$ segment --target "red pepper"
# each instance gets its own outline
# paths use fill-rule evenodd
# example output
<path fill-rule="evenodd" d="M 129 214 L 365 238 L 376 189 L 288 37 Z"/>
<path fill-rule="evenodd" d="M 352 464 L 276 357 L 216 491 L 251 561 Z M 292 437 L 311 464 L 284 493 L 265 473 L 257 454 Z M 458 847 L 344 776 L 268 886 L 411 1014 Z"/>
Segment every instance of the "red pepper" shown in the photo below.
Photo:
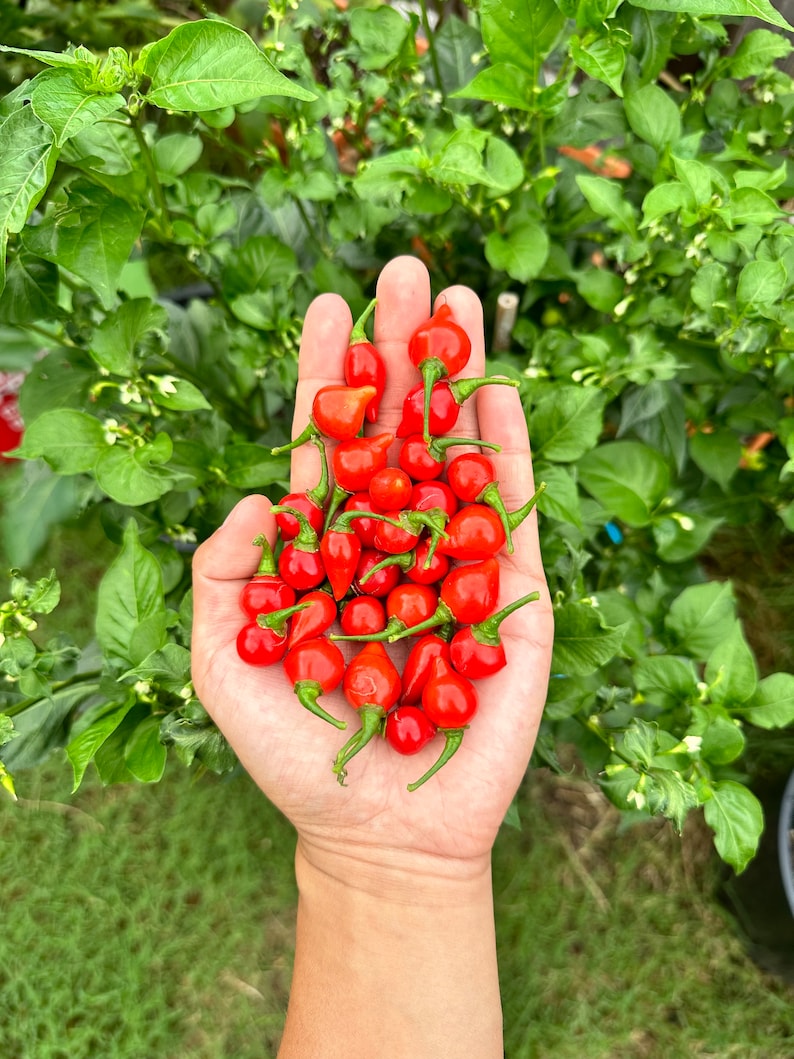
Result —
<path fill-rule="evenodd" d="M 316 486 L 301 493 L 289 493 L 280 499 L 279 506 L 297 509 L 305 515 L 316 532 L 321 534 L 324 523 L 324 507 L 328 498 L 329 486 L 328 466 L 325 445 L 321 438 L 315 437 L 311 439 L 320 452 L 321 464 L 321 476 Z M 297 536 L 300 528 L 297 519 L 287 512 L 276 513 L 276 521 L 282 540 L 287 541 Z"/>
<path fill-rule="evenodd" d="M 299 603 L 306 605 L 292 620 L 287 645 L 291 649 L 304 640 L 316 638 L 324 633 L 330 628 L 337 616 L 337 605 L 326 591 L 318 590 L 309 592 L 301 596 Z"/>
<path fill-rule="evenodd" d="M 462 445 L 483 447 L 499 451 L 500 445 L 475 439 L 450 437 L 436 438 L 426 441 L 421 434 L 414 434 L 406 438 L 401 445 L 398 457 L 399 466 L 415 481 L 431 480 L 439 477 L 445 468 L 446 452 L 448 448 Z"/>
<path fill-rule="evenodd" d="M 261 547 L 262 554 L 258 568 L 251 580 L 245 585 L 241 593 L 240 602 L 242 610 L 254 620 L 259 613 L 266 613 L 288 607 L 295 603 L 296 595 L 294 589 L 285 582 L 278 574 L 272 550 L 265 535 L 258 535 L 251 544 Z"/>
<path fill-rule="evenodd" d="M 466 378 L 453 381 L 444 379 L 435 383 L 432 388 L 429 415 L 429 432 L 432 437 L 448 433 L 456 425 L 462 404 L 478 389 L 484 385 L 497 384 L 516 387 L 520 384 L 513 379 L 484 377 L 482 378 Z M 423 433 L 424 423 L 424 386 L 420 383 L 410 390 L 404 400 L 401 421 L 396 432 L 396 437 L 404 437 L 417 433 Z"/>
<path fill-rule="evenodd" d="M 367 406 L 365 415 L 368 421 L 373 423 L 377 421 L 380 401 L 386 385 L 386 369 L 382 358 L 376 347 L 366 339 L 365 324 L 376 304 L 376 299 L 373 299 L 356 322 L 350 335 L 348 348 L 344 360 L 344 374 L 346 383 L 350 386 L 362 386 L 369 385 L 375 387 L 376 393 Z"/>
<path fill-rule="evenodd" d="M 390 555 L 371 568 L 360 580 L 363 585 L 381 569 L 390 566 L 397 566 L 413 583 L 431 585 L 444 578 L 449 570 L 449 559 L 437 553 L 431 540 L 426 538 L 419 541 L 413 550 L 406 553 Z"/>
<path fill-rule="evenodd" d="M 331 635 L 332 640 L 351 640 L 377 642 L 393 642 L 413 634 L 416 627 L 423 630 L 431 625 L 442 624 L 441 620 L 430 620 L 440 614 L 439 607 L 444 607 L 439 602 L 438 591 L 431 586 L 412 583 L 402 583 L 396 585 L 388 594 L 385 607 L 388 620 L 383 630 L 372 634 L 351 636 L 343 635 Z"/>
<path fill-rule="evenodd" d="M 459 507 L 458 499 L 447 483 L 435 479 L 417 482 L 412 489 L 408 506 L 411 510 L 425 511 L 437 508 L 443 511 L 449 519 L 455 514 Z"/>
<path fill-rule="evenodd" d="M 278 564 L 279 573 L 286 582 L 298 591 L 307 591 L 316 587 L 325 579 L 326 573 L 319 549 L 319 538 L 304 514 L 293 508 L 283 508 L 277 505 L 270 509 L 275 513 L 288 510 L 298 521 L 301 527 L 298 536 L 284 546 L 279 557 Z"/>
<path fill-rule="evenodd" d="M 387 557 L 386 553 L 373 549 L 364 549 L 357 570 L 353 588 L 361 594 L 368 594 L 378 597 L 385 597 L 397 585 L 400 579 L 400 571 L 394 567 L 388 567 L 381 569 L 375 574 L 364 582 L 362 580 L 369 572 L 375 566 Z"/>
<path fill-rule="evenodd" d="M 372 386 L 353 387 L 342 385 L 330 385 L 319 389 L 314 396 L 310 422 L 298 436 L 288 443 L 272 449 L 271 454 L 276 455 L 296 448 L 318 435 L 340 441 L 344 441 L 356 438 L 362 428 L 368 403 L 376 396 L 376 389 Z"/>
<path fill-rule="evenodd" d="M 358 518 L 352 522 L 353 529 L 365 547 L 374 548 L 375 533 L 378 526 L 377 520 L 366 518 Z M 382 513 L 378 507 L 374 505 L 368 491 L 359 491 L 350 496 L 345 504 L 344 511 L 350 511 L 367 512 L 374 511 L 378 513 Z"/>
<path fill-rule="evenodd" d="M 446 468 L 446 478 L 454 494 L 461 500 L 468 503 L 475 502 L 489 484 L 496 480 L 496 473 L 494 465 L 490 458 L 483 453 L 463 453 L 450 460 Z"/>
<path fill-rule="evenodd" d="M 399 699 L 401 691 L 401 681 L 399 673 L 382 643 L 367 643 L 348 664 L 343 680 L 343 691 L 349 703 L 358 711 L 362 726 L 338 752 L 333 769 L 340 783 L 344 784 L 347 763 L 381 730 L 383 718 Z"/>
<path fill-rule="evenodd" d="M 440 591 L 440 598 L 449 608 L 458 623 L 468 625 L 483 621 L 492 614 L 498 601 L 500 577 L 500 567 L 496 559 L 490 558 L 452 569 L 443 580 Z"/>
<path fill-rule="evenodd" d="M 384 733 L 386 740 L 392 748 L 402 755 L 409 756 L 417 753 L 434 738 L 437 728 L 418 706 L 404 704 L 387 714 Z"/>
<path fill-rule="evenodd" d="M 514 550 L 512 538 L 512 533 L 530 513 L 535 506 L 539 498 L 546 488 L 546 484 L 542 482 L 529 500 L 519 508 L 511 512 L 507 511 L 498 489 L 498 483 L 493 482 L 486 486 L 479 498 L 479 503 L 488 505 L 498 514 L 504 530 L 508 553 L 512 554 Z"/>
<path fill-rule="evenodd" d="M 343 731 L 347 726 L 346 722 L 338 720 L 329 714 L 318 704 L 317 700 L 322 694 L 332 692 L 341 683 L 345 669 L 344 658 L 339 648 L 325 637 L 320 637 L 304 641 L 286 653 L 283 664 L 284 670 L 302 706 Z"/>
<path fill-rule="evenodd" d="M 256 666 L 268 666 L 280 660 L 285 654 L 287 650 L 287 632 L 286 625 L 282 625 L 279 629 L 263 628 L 254 621 L 243 626 L 237 636 L 236 645 L 238 656 L 248 664 Z"/>
<path fill-rule="evenodd" d="M 361 438 L 340 442 L 333 451 L 332 462 L 333 473 L 337 487 L 349 493 L 353 493 L 366 490 L 373 475 L 386 466 L 388 450 L 394 440 L 394 434 L 382 433 L 373 437 Z"/>
<path fill-rule="evenodd" d="M 442 657 L 449 661 L 450 656 L 448 639 L 435 632 L 424 635 L 415 641 L 407 657 L 403 670 L 403 686 L 402 701 L 409 704 L 420 702 L 423 689 L 430 676 L 435 658 Z"/>
<path fill-rule="evenodd" d="M 476 503 L 465 506 L 450 519 L 446 526 L 447 538 L 439 543 L 438 550 L 449 557 L 461 560 L 482 560 L 496 555 L 505 544 L 506 536 L 501 520 L 496 512 L 488 506 Z"/>
<path fill-rule="evenodd" d="M 422 692 L 422 708 L 428 718 L 445 736 L 445 745 L 438 759 L 420 779 L 408 785 L 408 791 L 415 791 L 448 762 L 460 747 L 465 731 L 478 709 L 478 697 L 474 686 L 464 677 L 456 673 L 444 658 L 438 658 L 434 661 L 431 674 Z"/>
<path fill-rule="evenodd" d="M 535 591 L 516 600 L 485 620 L 460 629 L 452 638 L 449 645 L 450 661 L 457 672 L 471 680 L 485 678 L 501 670 L 506 665 L 506 657 L 499 631 L 500 623 L 516 610 L 528 603 L 539 599 L 539 593 Z"/>
<path fill-rule="evenodd" d="M 352 586 L 362 551 L 362 542 L 348 523 L 343 524 L 337 519 L 331 527 L 325 531 L 320 541 L 320 551 L 334 597 L 337 601 L 343 598 Z"/>
<path fill-rule="evenodd" d="M 423 408 L 423 435 L 426 441 L 430 440 L 429 420 L 431 396 L 434 383 L 444 377 L 457 375 L 467 364 L 471 353 L 471 343 L 466 331 L 454 321 L 451 307 L 445 302 L 436 312 L 415 331 L 409 340 L 408 347 L 409 358 L 422 374 L 424 395 Z"/>
<path fill-rule="evenodd" d="M 387 622 L 384 604 L 377 597 L 370 595 L 361 595 L 353 598 L 344 606 L 340 619 L 340 624 L 342 631 L 345 635 L 367 635 L 381 631 L 385 628 Z"/>
<path fill-rule="evenodd" d="M 368 491 L 373 505 L 373 509 L 377 511 L 390 511 L 402 509 L 408 506 L 412 488 L 411 480 L 408 474 L 399 468 L 387 467 L 374 475 L 370 482 Z"/>

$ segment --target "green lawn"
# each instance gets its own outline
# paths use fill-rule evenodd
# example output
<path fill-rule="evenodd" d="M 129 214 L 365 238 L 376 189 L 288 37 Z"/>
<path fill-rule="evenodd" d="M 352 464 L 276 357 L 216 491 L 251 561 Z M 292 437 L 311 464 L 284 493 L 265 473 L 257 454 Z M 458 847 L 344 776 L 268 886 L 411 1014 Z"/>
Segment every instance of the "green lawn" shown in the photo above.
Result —
<path fill-rule="evenodd" d="M 250 1059 L 275 1056 L 287 999 L 292 955 L 295 890 L 292 875 L 293 831 L 245 777 L 195 779 L 175 764 L 160 786 L 103 788 L 92 779 L 72 797 L 67 765 L 56 762 L 36 773 L 17 776 L 20 804 L 0 803 L 0 859 L 4 896 L 0 944 L 3 1059 Z M 555 779 L 539 772 L 528 781 L 522 800 L 523 831 L 504 828 L 495 851 L 496 896 L 508 1059 L 687 1059 L 704 1056 L 744 1059 L 790 1059 L 794 1052 L 794 989 L 764 974 L 744 953 L 731 922 L 708 895 L 715 878 L 706 838 L 696 826 L 680 840 L 659 824 L 625 831 L 599 795 L 574 779 Z"/>

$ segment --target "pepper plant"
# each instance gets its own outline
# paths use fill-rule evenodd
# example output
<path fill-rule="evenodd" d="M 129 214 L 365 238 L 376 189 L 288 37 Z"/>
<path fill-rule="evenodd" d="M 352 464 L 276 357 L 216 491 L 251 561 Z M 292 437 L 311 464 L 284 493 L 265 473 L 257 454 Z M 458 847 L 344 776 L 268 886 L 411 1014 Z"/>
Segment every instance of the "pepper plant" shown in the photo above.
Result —
<path fill-rule="evenodd" d="M 4 479 L 2 535 L 10 573 L 8 602 L 0 606 L 2 785 L 24 784 L 24 769 L 64 746 L 78 785 L 92 763 L 104 782 L 159 780 L 169 758 L 220 772 L 235 767 L 234 757 L 193 693 L 190 681 L 190 552 L 248 490 L 278 498 L 288 489 L 288 457 L 269 452 L 289 437 L 300 321 L 313 295 L 335 290 L 361 315 L 381 264 L 407 249 L 425 260 L 437 286 L 463 281 L 481 294 L 491 329 L 500 293 L 518 293 L 519 311 L 509 344 L 491 356 L 490 368 L 520 385 L 544 492 L 538 502 L 546 570 L 557 608 L 553 680 L 535 759 L 555 765 L 568 747 L 626 814 L 662 814 L 678 825 L 701 806 L 721 857 L 740 871 L 754 854 L 764 822 L 751 787 L 753 738 L 794 722 L 794 674 L 760 668 L 730 581 L 709 579 L 704 561 L 730 530 L 775 551 L 794 531 L 794 306 L 794 229 L 791 225 L 794 83 L 775 63 L 790 54 L 786 23 L 767 0 L 478 0 L 462 10 L 441 4 L 410 15 L 380 4 L 238 0 L 217 16 L 182 22 L 156 3 L 86 3 L 50 4 L 46 16 L 15 8 L 0 15 L 0 371 L 26 371 L 20 402 L 27 432 Z M 82 648 L 66 628 L 44 642 L 36 616 L 56 608 L 59 578 L 46 564 L 46 544 L 55 526 L 96 513 L 117 551 L 96 593 L 94 637 Z M 767 23 L 734 42 L 738 20 L 750 15 Z"/>

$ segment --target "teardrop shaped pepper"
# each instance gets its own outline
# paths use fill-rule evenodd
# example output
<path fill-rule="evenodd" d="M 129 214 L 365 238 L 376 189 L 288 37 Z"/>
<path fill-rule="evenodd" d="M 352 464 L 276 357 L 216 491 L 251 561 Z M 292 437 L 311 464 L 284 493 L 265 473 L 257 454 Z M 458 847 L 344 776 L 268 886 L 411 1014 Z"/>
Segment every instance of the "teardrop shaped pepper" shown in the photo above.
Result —
<path fill-rule="evenodd" d="M 386 466 L 388 450 L 394 440 L 394 434 L 385 432 L 371 437 L 363 437 L 341 442 L 335 447 L 332 458 L 332 468 L 336 486 L 348 493 L 354 493 L 366 490 L 373 475 Z"/>
<path fill-rule="evenodd" d="M 319 389 L 314 396 L 310 421 L 300 434 L 288 443 L 271 449 L 271 454 L 276 455 L 293 450 L 318 435 L 340 441 L 356 438 L 362 428 L 368 404 L 376 394 L 375 386 L 352 387 L 345 385 L 330 385 Z"/>
<path fill-rule="evenodd" d="M 441 583 L 438 602 L 435 611 L 420 623 L 406 623 L 406 629 L 392 629 L 387 625 L 389 636 L 384 638 L 393 643 L 407 636 L 414 636 L 429 629 L 452 622 L 463 624 L 484 620 L 493 612 L 498 599 L 500 570 L 498 562 L 493 557 L 452 569 Z"/>
<path fill-rule="evenodd" d="M 434 661 L 432 671 L 422 693 L 422 709 L 430 721 L 434 723 L 444 736 L 445 745 L 436 762 L 416 781 L 408 785 L 408 790 L 412 792 L 420 787 L 446 764 L 461 746 L 465 732 L 478 709 L 478 697 L 474 686 L 464 677 L 454 671 L 446 659 L 439 657 Z"/>
<path fill-rule="evenodd" d="M 443 303 L 431 317 L 418 327 L 409 339 L 408 354 L 411 361 L 420 372 L 423 380 L 423 435 L 428 443 L 431 435 L 429 428 L 430 407 L 433 385 L 443 377 L 456 375 L 467 365 L 471 352 L 471 342 L 465 330 L 454 321 L 452 310 L 448 303 Z"/>
<path fill-rule="evenodd" d="M 373 423 L 377 422 L 380 401 L 385 388 L 387 375 L 384 361 L 376 347 L 367 339 L 365 325 L 376 305 L 378 299 L 373 299 L 355 323 L 350 335 L 348 347 L 345 354 L 343 365 L 345 380 L 349 386 L 359 387 L 367 385 L 375 388 L 375 395 L 367 405 L 365 414 L 368 421 Z"/>
<path fill-rule="evenodd" d="M 449 655 L 451 663 L 457 672 L 471 680 L 480 679 L 490 676 L 502 669 L 506 664 L 506 656 L 499 630 L 501 623 L 511 614 L 521 607 L 540 598 L 539 592 L 535 591 L 516 600 L 485 620 L 458 630 L 451 639 L 449 646 Z"/>
<path fill-rule="evenodd" d="M 338 518 L 334 523 L 323 535 L 320 541 L 320 551 L 325 569 L 335 600 L 341 600 L 352 587 L 362 550 L 362 542 L 348 523 L 341 524 Z"/>
<path fill-rule="evenodd" d="M 295 590 L 283 580 L 278 573 L 273 552 L 265 535 L 260 533 L 251 543 L 261 548 L 262 553 L 257 570 L 251 579 L 242 589 L 240 599 L 241 608 L 250 618 L 255 619 L 259 613 L 267 613 L 291 606 L 296 600 Z"/>
<path fill-rule="evenodd" d="M 411 648 L 404 665 L 402 679 L 403 684 L 402 701 L 408 704 L 421 702 L 422 691 L 430 676 L 436 658 L 441 657 L 450 660 L 448 635 L 442 631 L 428 633 L 417 639 Z"/>
<path fill-rule="evenodd" d="M 498 377 L 460 378 L 453 381 L 442 379 L 433 385 L 431 393 L 428 424 L 430 436 L 436 436 L 446 434 L 456 425 L 463 403 L 481 387 L 492 384 L 516 387 L 520 384 L 515 380 Z M 404 400 L 401 420 L 396 431 L 396 437 L 405 437 L 415 433 L 424 433 L 424 387 L 421 383 L 410 389 Z"/>
<path fill-rule="evenodd" d="M 371 595 L 362 595 L 354 597 L 345 604 L 340 617 L 340 625 L 344 635 L 367 635 L 384 630 L 387 621 L 384 605 L 378 597 Z"/>
<path fill-rule="evenodd" d="M 338 687 L 344 676 L 345 664 L 341 650 L 325 636 L 303 641 L 287 653 L 283 662 L 284 671 L 301 705 L 312 713 L 341 730 L 347 729 L 347 723 L 332 716 L 316 701 L 323 693 L 329 693 Z"/>
<path fill-rule="evenodd" d="M 300 612 L 295 615 L 291 623 L 288 639 L 288 647 L 291 649 L 305 640 L 315 638 L 325 633 L 333 624 L 337 615 L 337 605 L 329 593 L 323 590 L 315 590 L 306 593 L 300 597 L 299 603 L 304 605 Z"/>
<path fill-rule="evenodd" d="M 401 704 L 387 715 L 384 731 L 385 739 L 392 748 L 402 755 L 409 756 L 416 754 L 433 739 L 437 731 L 436 726 L 419 707 L 409 704 Z"/>
<path fill-rule="evenodd" d="M 342 785 L 347 775 L 346 767 L 352 758 L 377 734 L 382 730 L 382 722 L 388 711 L 399 701 L 401 690 L 400 674 L 381 643 L 367 643 L 350 662 L 346 669 L 342 684 L 343 693 L 352 707 L 358 711 L 361 722 L 361 726 L 338 752 L 332 768 Z"/>
<path fill-rule="evenodd" d="M 270 510 L 277 514 L 282 511 L 288 512 L 297 519 L 300 526 L 299 534 L 284 546 L 279 556 L 278 563 L 279 573 L 286 582 L 298 591 L 307 591 L 317 587 L 325 578 L 326 574 L 319 548 L 319 537 L 304 514 L 296 509 L 276 505 Z"/>

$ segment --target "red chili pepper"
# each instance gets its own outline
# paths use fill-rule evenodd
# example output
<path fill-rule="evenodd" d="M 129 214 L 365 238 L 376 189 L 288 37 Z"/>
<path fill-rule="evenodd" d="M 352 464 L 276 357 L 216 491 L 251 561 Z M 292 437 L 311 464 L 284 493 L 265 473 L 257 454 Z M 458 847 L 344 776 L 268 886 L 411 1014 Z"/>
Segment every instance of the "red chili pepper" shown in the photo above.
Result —
<path fill-rule="evenodd" d="M 362 580 L 372 568 L 378 564 L 386 557 L 386 553 L 373 549 L 364 549 L 357 568 L 354 589 L 361 594 L 367 594 L 379 597 L 385 597 L 400 581 L 400 570 L 394 567 L 385 567 L 364 582 Z"/>
<path fill-rule="evenodd" d="M 343 524 L 337 519 L 334 523 L 323 535 L 320 541 L 320 551 L 335 600 L 340 600 L 345 596 L 353 584 L 362 550 L 362 542 L 349 524 Z"/>
<path fill-rule="evenodd" d="M 353 529 L 365 547 L 374 548 L 375 533 L 379 524 L 376 520 L 368 518 L 358 518 L 352 522 Z M 351 495 L 345 504 L 344 511 L 371 512 L 383 513 L 373 503 L 368 491 L 361 491 Z"/>
<path fill-rule="evenodd" d="M 408 474 L 399 468 L 387 467 L 373 475 L 368 490 L 375 511 L 388 511 L 399 510 L 408 506 L 412 488 L 411 480 Z"/>
<path fill-rule="evenodd" d="M 432 387 L 428 422 L 430 436 L 438 436 L 448 433 L 456 425 L 463 402 L 483 386 L 493 384 L 516 387 L 520 384 L 513 379 L 483 377 L 481 378 L 466 378 L 453 381 L 446 379 L 436 382 Z M 417 433 L 422 433 L 424 426 L 424 385 L 420 383 L 410 390 L 404 400 L 401 421 L 396 432 L 396 437 L 404 437 Z"/>
<path fill-rule="evenodd" d="M 301 493 L 289 493 L 280 499 L 279 506 L 297 509 L 305 515 L 316 532 L 321 534 L 324 523 L 324 507 L 327 501 L 329 490 L 328 466 L 325 445 L 321 438 L 315 437 L 311 439 L 320 452 L 321 464 L 321 476 L 316 486 Z M 297 519 L 287 512 L 279 512 L 275 517 L 283 541 L 288 541 L 297 536 L 300 528 Z"/>
<path fill-rule="evenodd" d="M 462 453 L 450 460 L 446 468 L 446 475 L 447 481 L 453 492 L 460 500 L 469 503 L 475 502 L 489 484 L 496 481 L 496 473 L 494 465 L 490 458 L 483 453 Z"/>
<path fill-rule="evenodd" d="M 478 709 L 478 697 L 474 686 L 465 678 L 456 673 L 444 658 L 436 658 L 431 673 L 422 693 L 422 708 L 429 720 L 444 733 L 445 745 L 438 759 L 420 779 L 408 785 L 408 791 L 415 791 L 448 762 L 460 747 L 465 731 Z"/>
<path fill-rule="evenodd" d="M 459 507 L 458 499 L 447 483 L 435 479 L 415 483 L 412 489 L 408 506 L 411 510 L 425 511 L 437 508 L 443 511 L 449 519 L 455 514 Z"/>
<path fill-rule="evenodd" d="M 268 666 L 282 659 L 287 650 L 287 632 L 286 625 L 282 625 L 280 629 L 262 628 L 254 621 L 243 626 L 237 636 L 236 645 L 238 656 L 248 664 L 256 666 Z"/>
<path fill-rule="evenodd" d="M 417 753 L 434 738 L 437 728 L 419 707 L 406 704 L 399 706 L 387 715 L 384 733 L 386 740 L 392 748 L 402 755 L 409 756 Z"/>
<path fill-rule="evenodd" d="M 385 607 L 388 621 L 384 629 L 376 633 L 352 636 L 340 635 L 332 635 L 331 640 L 351 640 L 377 642 L 392 642 L 414 634 L 414 628 L 424 629 L 431 624 L 442 624 L 440 620 L 431 623 L 431 617 L 439 614 L 439 602 L 438 591 L 431 586 L 412 583 L 402 583 L 396 585 L 387 595 Z"/>
<path fill-rule="evenodd" d="M 415 331 L 409 340 L 408 347 L 409 358 L 422 374 L 424 394 L 423 411 L 423 434 L 426 440 L 430 439 L 429 423 L 430 403 L 434 383 L 444 377 L 457 375 L 467 364 L 471 353 L 471 343 L 466 331 L 454 321 L 451 307 L 445 302 L 436 312 Z"/>
<path fill-rule="evenodd" d="M 373 437 L 361 438 L 340 442 L 333 451 L 332 466 L 336 485 L 347 492 L 352 493 L 367 490 L 370 481 L 374 474 L 386 466 L 388 450 L 394 440 L 393 434 L 383 432 Z"/>
<path fill-rule="evenodd" d="M 505 535 L 508 555 L 514 552 L 512 533 L 524 520 L 535 506 L 539 498 L 546 488 L 545 482 L 541 483 L 532 497 L 516 510 L 509 512 L 506 509 L 498 488 L 498 483 L 493 482 L 486 486 L 479 498 L 479 503 L 490 506 L 498 515 L 502 524 Z"/>
<path fill-rule="evenodd" d="M 339 441 L 344 441 L 356 438 L 362 428 L 368 403 L 376 396 L 376 389 L 372 386 L 353 387 L 342 385 L 330 385 L 319 389 L 314 396 L 310 422 L 299 435 L 287 444 L 271 449 L 271 454 L 275 455 L 295 449 L 318 434 Z"/>
<path fill-rule="evenodd" d="M 283 661 L 284 670 L 302 706 L 343 731 L 348 724 L 329 715 L 316 701 L 322 694 L 332 692 L 341 683 L 345 669 L 344 657 L 340 649 L 324 636 L 304 641 L 288 651 Z"/>
<path fill-rule="evenodd" d="M 458 623 L 468 625 L 483 621 L 492 614 L 498 601 L 500 577 L 500 566 L 496 559 L 490 558 L 452 569 L 443 580 L 440 591 L 440 598 L 449 608 Z"/>
<path fill-rule="evenodd" d="M 294 508 L 284 508 L 277 505 L 270 509 L 275 513 L 282 511 L 288 511 L 299 521 L 300 527 L 298 535 L 284 546 L 279 557 L 278 564 L 279 573 L 286 582 L 298 591 L 307 591 L 316 587 L 325 579 L 326 573 L 322 558 L 319 551 L 319 537 L 303 513 Z"/>
<path fill-rule="evenodd" d="M 267 538 L 263 535 L 258 535 L 251 544 L 261 547 L 262 554 L 258 568 L 251 580 L 242 589 L 240 600 L 242 610 L 254 620 L 259 613 L 267 613 L 290 606 L 295 603 L 296 595 L 294 589 L 278 575 L 274 557 Z"/>
<path fill-rule="evenodd" d="M 426 683 L 430 676 L 435 658 L 442 657 L 449 661 L 450 656 L 448 639 L 437 632 L 425 634 L 414 642 L 405 662 L 402 679 L 403 685 L 402 699 L 404 703 L 413 704 L 421 701 L 422 692 Z"/>
<path fill-rule="evenodd" d="M 388 556 L 374 566 L 360 579 L 362 584 L 366 584 L 369 578 L 375 575 L 379 570 L 389 566 L 397 566 L 413 583 L 431 585 L 443 579 L 449 569 L 449 559 L 437 553 L 431 540 L 426 538 L 419 541 L 415 548 L 410 552 Z"/>
<path fill-rule="evenodd" d="M 355 596 L 344 606 L 340 619 L 340 624 L 342 631 L 345 635 L 367 635 L 382 631 L 385 627 L 387 622 L 384 604 L 377 597 L 370 595 Z"/>
<path fill-rule="evenodd" d="M 346 383 L 350 386 L 362 386 L 369 385 L 375 388 L 376 393 L 367 406 L 365 415 L 368 421 L 373 423 L 377 421 L 380 401 L 386 385 L 386 369 L 382 357 L 374 345 L 367 340 L 365 329 L 366 322 L 375 307 L 377 299 L 373 299 L 356 322 L 350 335 L 348 348 L 344 360 L 344 373 Z"/>
<path fill-rule="evenodd" d="M 381 643 L 367 643 L 349 663 L 345 672 L 342 685 L 344 694 L 351 706 L 358 711 L 362 726 L 338 752 L 333 769 L 340 783 L 344 784 L 347 763 L 382 729 L 382 721 L 389 709 L 398 702 L 401 691 L 401 681 L 400 674 Z"/>
<path fill-rule="evenodd" d="M 446 526 L 447 538 L 439 543 L 438 550 L 449 557 L 461 560 L 482 560 L 496 555 L 504 545 L 506 540 L 505 530 L 497 513 L 491 508 L 485 505 L 476 503 L 465 506 L 450 519 Z"/>
<path fill-rule="evenodd" d="M 520 607 L 539 598 L 539 593 L 535 591 L 516 600 L 485 620 L 460 629 L 452 638 L 449 645 L 449 654 L 451 663 L 457 672 L 469 679 L 480 679 L 490 676 L 505 667 L 506 657 L 499 631 L 501 622 Z"/>
<path fill-rule="evenodd" d="M 292 619 L 288 640 L 288 647 L 292 649 L 304 640 L 316 638 L 324 633 L 330 628 L 337 616 L 337 605 L 326 591 L 318 590 L 309 592 L 301 596 L 299 603 L 307 605 Z"/>
<path fill-rule="evenodd" d="M 420 433 L 406 437 L 401 446 L 398 457 L 399 466 L 415 481 L 431 480 L 439 477 L 445 468 L 446 452 L 448 448 L 462 445 L 483 447 L 499 451 L 500 445 L 479 440 L 453 437 L 433 438 L 428 443 Z"/>

